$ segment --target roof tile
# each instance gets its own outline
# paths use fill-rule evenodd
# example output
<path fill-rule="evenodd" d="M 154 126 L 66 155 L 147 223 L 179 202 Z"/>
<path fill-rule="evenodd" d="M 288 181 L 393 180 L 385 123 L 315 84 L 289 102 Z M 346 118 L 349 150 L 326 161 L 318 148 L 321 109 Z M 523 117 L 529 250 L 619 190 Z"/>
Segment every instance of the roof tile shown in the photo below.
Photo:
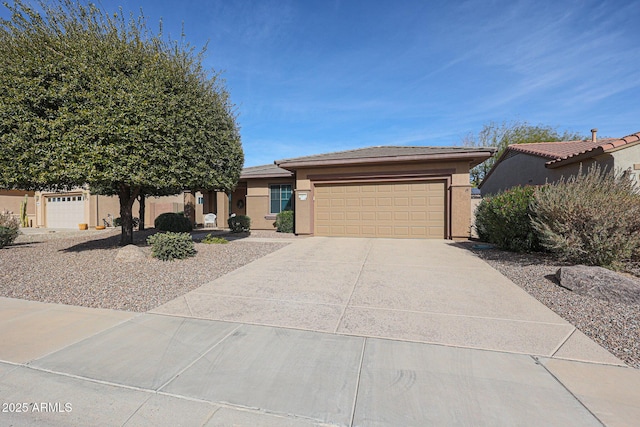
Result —
<path fill-rule="evenodd" d="M 579 156 L 585 156 L 590 157 L 590 154 L 594 155 L 620 148 L 625 145 L 635 143 L 640 141 L 640 132 L 621 138 L 613 138 L 601 139 L 597 141 L 585 140 L 573 141 L 545 142 L 526 144 L 516 144 L 508 146 L 508 150 L 530 154 L 549 159 L 547 165 L 557 164 L 561 162 L 568 161 Z"/>

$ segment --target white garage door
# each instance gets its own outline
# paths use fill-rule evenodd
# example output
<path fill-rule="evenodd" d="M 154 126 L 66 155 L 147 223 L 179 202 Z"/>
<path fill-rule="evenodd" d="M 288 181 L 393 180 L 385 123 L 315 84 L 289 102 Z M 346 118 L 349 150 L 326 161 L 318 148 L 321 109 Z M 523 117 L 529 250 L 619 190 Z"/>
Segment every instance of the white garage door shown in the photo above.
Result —
<path fill-rule="evenodd" d="M 314 193 L 315 203 L 314 214 L 315 234 L 321 236 L 385 237 L 406 238 L 432 238 L 441 239 L 445 238 L 445 217 L 446 213 L 445 200 L 446 181 L 422 181 L 418 182 L 404 182 L 352 184 L 316 184 Z"/>
<path fill-rule="evenodd" d="M 46 202 L 46 226 L 49 228 L 78 228 L 78 224 L 85 223 L 84 209 L 85 205 L 84 197 L 81 195 L 71 195 L 69 196 L 56 196 L 47 197 Z"/>

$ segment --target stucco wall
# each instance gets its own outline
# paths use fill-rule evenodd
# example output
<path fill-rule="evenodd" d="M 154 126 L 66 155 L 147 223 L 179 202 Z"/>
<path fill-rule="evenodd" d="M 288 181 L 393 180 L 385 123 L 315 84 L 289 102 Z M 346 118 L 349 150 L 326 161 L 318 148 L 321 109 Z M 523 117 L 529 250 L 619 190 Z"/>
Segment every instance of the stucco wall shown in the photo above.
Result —
<path fill-rule="evenodd" d="M 537 185 L 543 185 L 548 182 L 550 183 L 555 182 L 563 177 L 567 178 L 578 173 L 581 166 L 585 173 L 596 161 L 610 170 L 614 165 L 614 160 L 611 154 L 605 154 L 582 162 L 572 163 L 565 166 L 554 168 L 547 168 L 545 163 L 550 160 L 544 158 L 523 153 L 519 153 L 511 157 L 504 160 L 497 165 L 491 174 L 482 184 L 480 189 L 483 196 L 494 194 L 516 186 Z"/>
<path fill-rule="evenodd" d="M 632 174 L 633 179 L 637 182 L 640 182 L 640 144 L 610 153 L 614 161 L 614 169 L 620 172 L 630 169 Z M 635 169 L 635 165 L 639 165 L 639 169 Z"/>
<path fill-rule="evenodd" d="M 34 192 L 30 191 L 14 190 L 0 190 L 0 212 L 9 212 L 16 217 L 19 218 L 20 214 L 20 208 L 26 194 L 27 196 L 27 215 L 30 223 L 34 226 L 36 225 L 36 206 Z"/>
<path fill-rule="evenodd" d="M 270 213 L 270 199 L 269 186 L 279 184 L 289 184 L 294 186 L 294 181 L 290 178 L 273 178 L 269 179 L 256 179 L 248 180 L 247 186 L 246 204 L 247 210 L 246 214 L 251 218 L 251 225 L 252 229 L 271 230 L 275 229 L 275 225 L 276 214 Z M 295 199 L 293 205 L 293 209 L 296 210 Z"/>

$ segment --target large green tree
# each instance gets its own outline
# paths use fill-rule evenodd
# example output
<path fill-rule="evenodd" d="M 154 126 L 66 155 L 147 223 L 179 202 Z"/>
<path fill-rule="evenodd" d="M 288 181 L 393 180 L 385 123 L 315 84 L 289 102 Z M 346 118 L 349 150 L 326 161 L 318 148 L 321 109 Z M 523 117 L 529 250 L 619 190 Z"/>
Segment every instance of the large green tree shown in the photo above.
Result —
<path fill-rule="evenodd" d="M 481 131 L 477 134 L 470 133 L 463 139 L 462 144 L 466 146 L 477 147 L 496 147 L 497 151 L 495 155 L 471 170 L 470 175 L 471 182 L 474 186 L 478 186 L 509 145 L 516 144 L 578 140 L 584 139 L 584 135 L 574 132 L 566 131 L 560 131 L 555 127 L 544 125 L 532 125 L 525 121 L 518 121 L 506 122 L 499 123 L 491 122 L 484 125 Z"/>
<path fill-rule="evenodd" d="M 161 194 L 174 189 L 231 189 L 238 179 L 244 160 L 236 118 L 226 89 L 218 74 L 206 71 L 202 65 L 203 52 L 196 53 L 188 43 L 170 40 L 160 31 L 156 34 L 147 28 L 144 16 L 125 16 L 122 11 L 110 15 L 93 4 L 80 3 L 73 0 L 39 1 L 37 10 L 18 0 L 5 5 L 12 13 L 11 19 L 0 19 L 0 188 L 45 189 L 61 189 L 77 186 L 110 189 L 119 196 L 122 227 L 121 245 L 133 241 L 132 208 L 135 199 L 142 194 Z"/>

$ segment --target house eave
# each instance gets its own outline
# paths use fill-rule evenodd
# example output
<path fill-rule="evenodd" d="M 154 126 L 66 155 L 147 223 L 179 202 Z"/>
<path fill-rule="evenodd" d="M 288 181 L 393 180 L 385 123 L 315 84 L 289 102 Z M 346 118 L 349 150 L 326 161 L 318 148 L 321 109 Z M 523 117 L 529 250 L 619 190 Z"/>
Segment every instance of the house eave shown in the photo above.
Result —
<path fill-rule="evenodd" d="M 495 151 L 488 148 L 486 151 L 478 151 L 462 153 L 445 153 L 421 155 L 372 157 L 364 158 L 331 159 L 319 160 L 307 160 L 277 161 L 273 163 L 281 168 L 288 170 L 293 170 L 303 168 L 317 168 L 337 166 L 368 165 L 431 162 L 439 162 L 447 160 L 456 161 L 468 160 L 471 168 L 481 163 L 492 156 Z"/>

